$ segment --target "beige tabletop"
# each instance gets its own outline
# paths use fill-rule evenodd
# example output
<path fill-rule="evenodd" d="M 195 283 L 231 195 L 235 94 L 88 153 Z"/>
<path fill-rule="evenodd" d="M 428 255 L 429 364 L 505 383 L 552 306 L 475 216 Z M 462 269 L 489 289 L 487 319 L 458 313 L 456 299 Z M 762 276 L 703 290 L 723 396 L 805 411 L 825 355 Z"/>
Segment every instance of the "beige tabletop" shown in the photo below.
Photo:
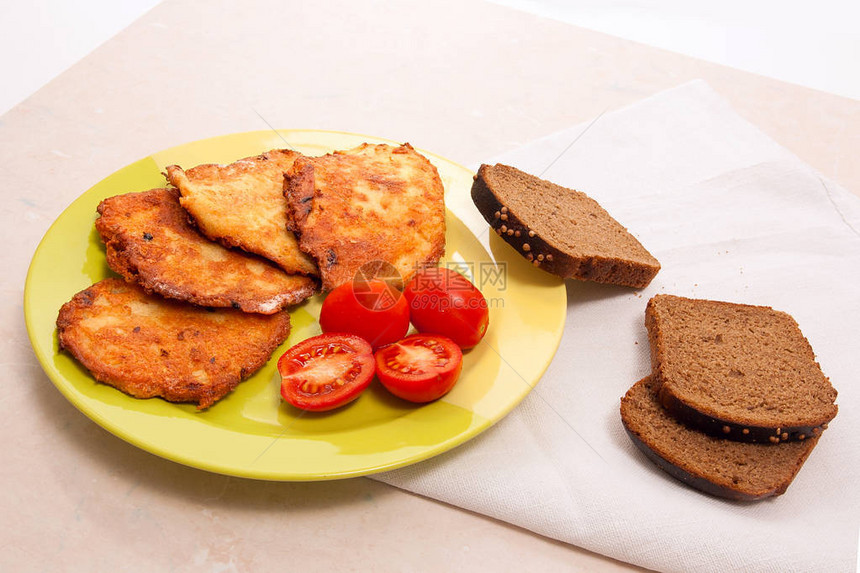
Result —
<path fill-rule="evenodd" d="M 365 478 L 319 483 L 262 482 L 212 474 L 156 457 L 111 435 L 75 409 L 49 382 L 29 347 L 22 311 L 24 277 L 33 251 L 52 221 L 75 197 L 118 168 L 161 149 L 209 136 L 274 127 L 342 130 L 407 141 L 467 166 L 693 78 L 702 78 L 731 102 L 739 113 L 818 170 L 860 195 L 860 165 L 853 157 L 860 145 L 860 102 L 762 78 L 482 2 L 382 3 L 364 0 L 317 3 L 255 1 L 210 7 L 204 4 L 167 0 L 0 119 L 0 177 L 5 254 L 0 356 L 8 374 L 0 407 L 4 456 L 0 478 L 3 547 L 0 570 L 204 570 L 209 571 L 320 570 L 550 570 L 615 571 L 635 568 L 491 519 L 410 494 Z"/>

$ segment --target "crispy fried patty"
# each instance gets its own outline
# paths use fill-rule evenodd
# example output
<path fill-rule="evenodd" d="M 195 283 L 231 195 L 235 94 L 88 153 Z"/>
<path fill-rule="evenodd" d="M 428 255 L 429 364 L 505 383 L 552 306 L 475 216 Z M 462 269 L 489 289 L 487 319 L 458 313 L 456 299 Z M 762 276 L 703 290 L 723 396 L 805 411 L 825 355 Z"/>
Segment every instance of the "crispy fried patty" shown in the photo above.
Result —
<path fill-rule="evenodd" d="M 272 150 L 259 156 L 246 158 L 227 165 L 205 164 L 185 170 L 175 165 L 166 167 L 169 182 L 181 191 L 181 204 L 190 214 L 204 235 L 231 247 L 237 247 L 272 260 L 288 272 L 317 276 L 318 272 L 313 260 L 299 248 L 295 235 L 287 229 L 287 207 L 283 192 L 284 174 L 301 154 L 288 150 Z"/>
<path fill-rule="evenodd" d="M 138 398 L 161 397 L 169 401 L 197 403 L 199 409 L 207 408 L 230 392 L 243 380 L 262 367 L 290 332 L 290 318 L 286 311 L 270 315 L 250 314 L 231 309 L 212 310 L 147 294 L 142 288 L 117 278 L 103 280 L 80 292 L 61 308 L 57 321 L 60 348 L 69 352 L 91 372 L 95 379 Z"/>
<path fill-rule="evenodd" d="M 323 290 L 329 290 L 350 280 L 363 265 L 375 261 L 383 261 L 395 267 L 406 282 L 420 266 L 437 263 L 444 252 L 445 238 L 444 188 L 435 166 L 408 144 L 396 147 L 384 144 L 365 144 L 350 150 L 339 151 L 320 157 L 298 157 L 286 177 L 285 193 L 289 207 L 288 226 L 300 236 L 300 248 L 313 256 L 319 265 Z"/>
<path fill-rule="evenodd" d="M 154 189 L 149 191 L 120 195 L 103 200 L 97 209 L 100 214 L 96 227 L 104 242 L 109 266 L 128 280 L 137 282 L 147 291 L 205 306 L 239 308 L 244 311 L 270 314 L 297 303 L 312 295 L 316 286 L 313 279 L 300 275 L 290 275 L 264 259 L 222 246 L 205 238 L 189 223 L 187 214 L 180 205 L 178 192 L 174 189 Z"/>

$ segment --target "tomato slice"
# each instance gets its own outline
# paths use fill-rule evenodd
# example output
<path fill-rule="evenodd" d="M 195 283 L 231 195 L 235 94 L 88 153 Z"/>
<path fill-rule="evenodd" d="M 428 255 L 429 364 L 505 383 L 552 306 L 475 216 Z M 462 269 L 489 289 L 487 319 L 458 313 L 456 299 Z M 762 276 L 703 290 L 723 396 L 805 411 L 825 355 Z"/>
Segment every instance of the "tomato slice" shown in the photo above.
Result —
<path fill-rule="evenodd" d="M 415 334 L 380 349 L 375 353 L 377 375 L 380 381 L 392 394 L 409 401 L 423 403 L 435 400 L 446 394 L 455 384 L 462 369 L 462 351 L 456 343 L 447 337 L 436 335 Z"/>
<path fill-rule="evenodd" d="M 342 333 L 328 333 L 306 339 L 287 350 L 278 361 L 278 369 L 282 378 L 281 393 L 284 400 L 300 409 L 317 412 L 331 410 L 355 400 L 370 383 L 374 375 L 375 367 L 372 349 L 369 343 L 360 337 Z"/>

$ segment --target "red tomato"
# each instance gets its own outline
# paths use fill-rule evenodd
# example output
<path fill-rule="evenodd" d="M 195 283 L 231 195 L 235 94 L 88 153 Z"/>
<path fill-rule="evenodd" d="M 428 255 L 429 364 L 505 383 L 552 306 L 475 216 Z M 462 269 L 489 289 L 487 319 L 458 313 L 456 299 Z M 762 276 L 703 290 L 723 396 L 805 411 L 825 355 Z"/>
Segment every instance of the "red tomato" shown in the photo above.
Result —
<path fill-rule="evenodd" d="M 409 308 L 407 302 L 398 290 L 379 279 L 368 280 L 349 281 L 332 290 L 325 299 L 322 306 L 319 320 L 323 332 L 344 332 L 357 335 L 368 341 L 374 349 L 398 340 L 405 335 L 409 327 Z"/>
<path fill-rule="evenodd" d="M 466 277 L 451 269 L 432 267 L 420 270 L 406 286 L 404 294 L 409 303 L 411 321 L 419 332 L 437 334 L 449 337 L 463 349 L 469 349 L 478 344 L 485 334 L 489 323 L 489 315 L 487 302 L 483 295 Z"/>
<path fill-rule="evenodd" d="M 350 334 L 323 334 L 299 342 L 282 355 L 278 362 L 278 369 L 282 378 L 281 391 L 282 398 L 297 408 L 310 411 L 326 411 L 351 402 L 369 385 L 374 375 L 375 365 L 371 347 L 363 338 Z"/>
<path fill-rule="evenodd" d="M 406 400 L 419 403 L 430 402 L 446 394 L 455 384 L 462 369 L 462 353 L 459 347 L 451 340 L 443 336 L 433 335 L 415 334 L 380 349 L 375 353 L 377 375 L 381 383 L 393 394 Z"/>

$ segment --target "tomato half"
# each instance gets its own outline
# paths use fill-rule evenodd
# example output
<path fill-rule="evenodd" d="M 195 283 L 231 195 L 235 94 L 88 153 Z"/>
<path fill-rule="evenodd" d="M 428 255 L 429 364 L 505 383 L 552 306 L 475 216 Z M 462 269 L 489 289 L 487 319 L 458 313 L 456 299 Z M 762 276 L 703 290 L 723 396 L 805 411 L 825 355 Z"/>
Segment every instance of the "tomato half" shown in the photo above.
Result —
<path fill-rule="evenodd" d="M 310 411 L 326 411 L 346 404 L 356 399 L 370 383 L 374 375 L 375 365 L 371 346 L 363 339 L 352 334 L 330 333 L 309 338 L 293 346 L 282 355 L 278 362 L 278 369 L 282 378 L 281 393 L 284 400 L 298 408 Z"/>
<path fill-rule="evenodd" d="M 462 353 L 458 345 L 448 338 L 436 335 L 415 334 L 380 349 L 375 353 L 377 375 L 382 385 L 393 394 L 406 400 L 419 403 L 429 402 L 437 399 L 446 394 L 455 384 L 462 369 Z"/>
<path fill-rule="evenodd" d="M 349 281 L 332 290 L 325 299 L 321 308 L 319 321 L 323 332 L 343 332 L 357 335 L 368 341 L 374 349 L 398 340 L 407 334 L 409 326 L 409 309 L 407 301 L 397 289 L 380 279 Z"/>
<path fill-rule="evenodd" d="M 409 310 L 412 323 L 419 332 L 443 335 L 453 340 L 463 349 L 468 349 L 477 345 L 485 334 L 489 324 L 489 314 L 487 301 L 482 294 L 465 276 L 451 269 L 431 267 L 420 270 L 405 287 L 404 294 L 409 303 Z"/>

